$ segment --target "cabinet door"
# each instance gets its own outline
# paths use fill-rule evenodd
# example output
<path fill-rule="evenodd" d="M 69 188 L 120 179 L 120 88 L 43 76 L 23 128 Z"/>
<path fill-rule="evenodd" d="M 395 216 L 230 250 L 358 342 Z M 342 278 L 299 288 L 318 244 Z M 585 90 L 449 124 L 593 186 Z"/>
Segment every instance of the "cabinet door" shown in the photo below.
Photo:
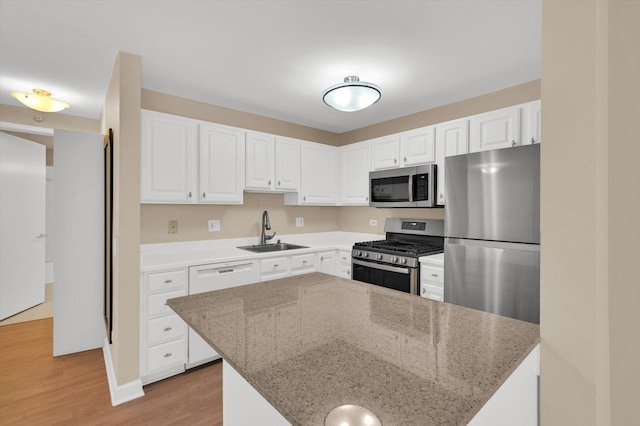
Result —
<path fill-rule="evenodd" d="M 522 144 L 532 144 L 541 142 L 541 101 L 539 100 L 525 105 L 523 110 L 527 117 L 527 131 L 523 133 L 523 139 Z"/>
<path fill-rule="evenodd" d="M 335 205 L 337 200 L 336 192 L 337 158 L 337 148 L 332 146 L 322 144 L 307 142 L 301 144 L 301 175 L 300 204 L 307 205 Z"/>
<path fill-rule="evenodd" d="M 362 205 L 367 206 L 369 203 L 369 186 L 370 156 L 370 142 L 366 141 L 344 146 L 339 148 L 340 169 L 340 204 L 345 205 Z"/>
<path fill-rule="evenodd" d="M 371 140 L 372 158 L 372 169 L 375 170 L 394 168 L 399 167 L 400 163 L 399 159 L 400 157 L 400 140 L 399 135 L 395 134 Z"/>
<path fill-rule="evenodd" d="M 200 124 L 200 177 L 199 202 L 204 203 L 233 204 L 241 204 L 243 199 L 244 175 L 244 132 L 236 128 L 206 124 Z"/>
<path fill-rule="evenodd" d="M 335 265 L 336 251 L 327 251 L 325 252 L 318 252 L 318 271 L 326 274 L 335 275 Z"/>
<path fill-rule="evenodd" d="M 520 145 L 520 107 L 510 107 L 473 116 L 470 119 L 470 152 L 475 152 L 501 148 L 505 148 Z"/>
<path fill-rule="evenodd" d="M 141 114 L 141 203 L 192 203 L 196 201 L 197 165 L 197 125 L 195 121 L 185 118 L 143 110 Z"/>
<path fill-rule="evenodd" d="M 300 141 L 295 139 L 283 137 L 276 137 L 275 148 L 275 183 L 274 187 L 276 190 L 291 191 L 297 191 L 300 187 Z"/>
<path fill-rule="evenodd" d="M 468 153 L 468 147 L 469 123 L 467 119 L 462 119 L 437 125 L 436 132 L 436 152 L 437 174 L 437 205 L 445 205 L 445 158 L 449 156 Z"/>
<path fill-rule="evenodd" d="M 274 185 L 274 161 L 275 143 L 274 136 L 266 134 L 247 132 L 245 145 L 246 149 L 246 171 L 245 188 L 249 189 L 266 190 L 273 189 Z"/>
<path fill-rule="evenodd" d="M 426 127 L 406 132 L 400 133 L 401 155 L 401 166 L 410 166 L 435 162 L 435 126 Z"/>

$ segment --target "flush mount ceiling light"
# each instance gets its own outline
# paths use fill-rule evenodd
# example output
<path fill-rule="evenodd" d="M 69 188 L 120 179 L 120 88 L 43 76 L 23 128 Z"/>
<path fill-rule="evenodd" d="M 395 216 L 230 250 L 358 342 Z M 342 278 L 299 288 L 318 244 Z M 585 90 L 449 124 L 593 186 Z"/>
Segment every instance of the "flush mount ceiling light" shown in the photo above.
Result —
<path fill-rule="evenodd" d="M 330 87 L 323 92 L 323 100 L 327 105 L 340 111 L 351 112 L 362 110 L 376 103 L 381 97 L 381 92 L 379 87 L 371 83 L 361 82 L 357 76 L 349 76 L 344 78 L 344 82 Z"/>
<path fill-rule="evenodd" d="M 17 92 L 12 92 L 12 96 L 19 100 L 24 105 L 32 109 L 43 112 L 57 112 L 71 107 L 68 103 L 51 98 L 51 92 L 40 89 L 33 89 L 33 93 Z"/>

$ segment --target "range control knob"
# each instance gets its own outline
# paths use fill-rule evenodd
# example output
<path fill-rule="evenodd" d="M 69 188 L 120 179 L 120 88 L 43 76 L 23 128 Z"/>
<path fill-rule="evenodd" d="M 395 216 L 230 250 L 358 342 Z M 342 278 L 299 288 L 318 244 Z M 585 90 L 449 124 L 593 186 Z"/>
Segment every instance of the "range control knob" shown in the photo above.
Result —
<path fill-rule="evenodd" d="M 381 254 L 377 254 L 376 258 L 377 260 L 381 260 L 383 257 L 383 255 Z"/>
<path fill-rule="evenodd" d="M 398 262 L 398 257 L 394 256 L 393 256 L 391 260 L 391 261 L 395 263 Z"/>
<path fill-rule="evenodd" d="M 407 259 L 406 258 L 402 258 L 400 261 L 401 264 L 405 264 L 407 263 Z"/>
<path fill-rule="evenodd" d="M 362 256 L 363 254 L 363 252 L 358 250 L 357 252 L 356 250 L 356 256 Z"/>
<path fill-rule="evenodd" d="M 367 252 L 362 252 L 362 256 L 365 258 L 367 258 L 369 255 L 369 253 Z"/>

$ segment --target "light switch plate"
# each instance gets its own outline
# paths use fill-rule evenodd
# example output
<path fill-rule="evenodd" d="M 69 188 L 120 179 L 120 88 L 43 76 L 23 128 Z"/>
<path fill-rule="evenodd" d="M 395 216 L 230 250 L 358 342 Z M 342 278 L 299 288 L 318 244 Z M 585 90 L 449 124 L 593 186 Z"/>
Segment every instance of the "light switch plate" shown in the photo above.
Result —
<path fill-rule="evenodd" d="M 377 221 L 376 219 L 372 219 L 369 221 L 369 225 L 372 226 L 377 226 Z"/>
<path fill-rule="evenodd" d="M 304 225 L 304 218 L 302 217 L 296 217 L 296 227 L 303 227 Z"/>
<path fill-rule="evenodd" d="M 220 231 L 221 227 L 220 226 L 220 220 L 219 220 L 211 219 L 213 220 L 208 220 L 208 231 L 211 232 L 216 232 Z"/>

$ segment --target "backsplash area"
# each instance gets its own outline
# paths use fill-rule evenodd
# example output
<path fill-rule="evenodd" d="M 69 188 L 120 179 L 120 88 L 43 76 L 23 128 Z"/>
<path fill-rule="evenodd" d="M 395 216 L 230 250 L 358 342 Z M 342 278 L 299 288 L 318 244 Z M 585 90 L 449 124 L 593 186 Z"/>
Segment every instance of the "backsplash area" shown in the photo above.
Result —
<path fill-rule="evenodd" d="M 398 217 L 440 219 L 444 219 L 444 209 L 382 209 L 367 207 L 341 207 L 285 206 L 282 194 L 245 193 L 243 205 L 179 205 L 141 204 L 141 244 L 218 239 L 250 237 L 259 237 L 262 212 L 268 209 L 272 228 L 271 233 L 275 231 L 278 235 L 334 231 L 342 231 L 383 234 L 385 218 L 390 217 Z M 208 222 L 211 218 L 220 220 L 220 231 L 208 232 Z M 178 224 L 178 233 L 169 234 L 169 220 L 176 220 Z M 297 216 L 304 218 L 304 227 L 295 226 Z M 376 225 L 370 225 L 371 220 L 375 221 Z"/>

